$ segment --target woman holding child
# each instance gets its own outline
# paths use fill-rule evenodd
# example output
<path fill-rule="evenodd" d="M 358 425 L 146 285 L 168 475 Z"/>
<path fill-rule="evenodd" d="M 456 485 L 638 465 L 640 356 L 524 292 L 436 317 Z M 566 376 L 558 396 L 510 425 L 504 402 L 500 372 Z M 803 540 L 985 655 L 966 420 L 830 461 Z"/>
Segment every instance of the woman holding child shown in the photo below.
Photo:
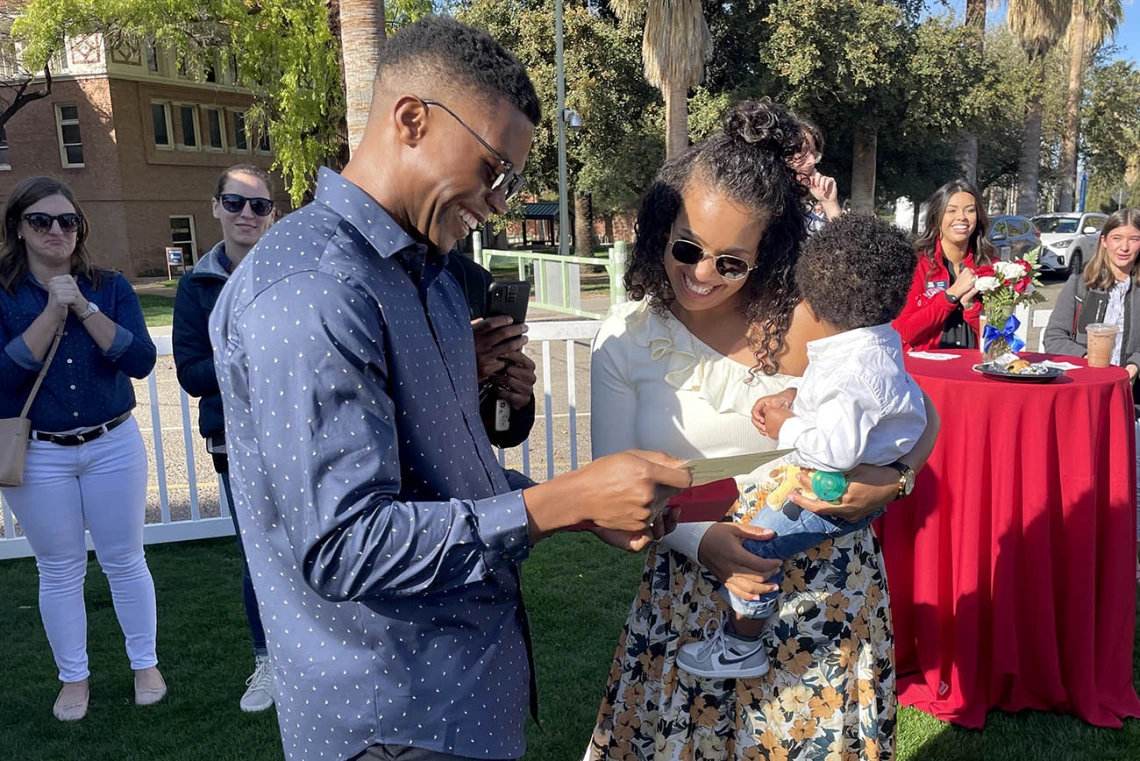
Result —
<path fill-rule="evenodd" d="M 890 620 L 878 546 L 869 526 L 845 533 L 784 561 L 758 557 L 744 548 L 744 541 L 771 539 L 773 533 L 741 521 L 758 503 L 759 488 L 747 483 L 730 522 L 684 525 L 649 551 L 642 585 L 623 631 L 587 759 L 651 759 L 655 761 L 819 757 L 889 758 L 893 752 L 896 707 Z M 634 301 L 617 310 L 598 334 L 592 361 L 592 437 L 595 458 L 634 445 L 664 450 L 678 457 L 713 457 L 774 449 L 775 442 L 760 435 L 750 419 L 758 400 L 783 392 L 808 365 L 807 343 L 823 337 L 818 320 L 799 299 L 794 280 L 797 254 L 806 232 L 800 201 L 805 191 L 790 163 L 805 143 L 801 125 L 783 107 L 767 102 L 747 102 L 731 110 L 721 131 L 666 163 L 643 202 L 626 285 Z M 687 643 L 714 640 L 727 607 L 720 587 L 748 601 L 778 588 L 767 580 L 783 568 L 779 614 L 759 636 L 765 653 L 775 656 L 766 677 L 705 679 L 679 668 L 678 651 Z M 938 419 L 926 401 L 927 430 L 897 468 L 860 465 L 846 474 L 847 489 L 833 506 L 799 493 L 789 499 L 800 507 L 857 524 L 898 497 L 911 470 L 921 468 L 933 445 Z"/>

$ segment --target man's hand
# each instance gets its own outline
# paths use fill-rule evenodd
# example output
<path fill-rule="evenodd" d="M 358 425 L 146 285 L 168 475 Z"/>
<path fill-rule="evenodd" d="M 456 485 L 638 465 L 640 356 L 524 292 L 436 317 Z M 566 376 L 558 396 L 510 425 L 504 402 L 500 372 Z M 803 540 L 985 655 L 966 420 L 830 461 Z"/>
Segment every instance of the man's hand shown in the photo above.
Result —
<path fill-rule="evenodd" d="M 511 316 L 501 315 L 472 322 L 474 336 L 478 381 L 482 382 L 505 369 L 506 365 L 504 357 L 515 352 L 519 352 L 528 341 L 525 335 L 528 327 L 524 324 L 514 325 Z"/>
<path fill-rule="evenodd" d="M 767 579 L 779 570 L 784 562 L 780 560 L 762 558 L 751 553 L 743 547 L 743 541 L 748 539 L 767 540 L 774 537 L 773 531 L 745 524 L 722 522 L 712 525 L 701 540 L 698 551 L 698 562 L 710 571 L 733 593 L 744 600 L 756 600 L 762 594 L 779 590 L 775 584 L 768 583 Z"/>
<path fill-rule="evenodd" d="M 1140 368 L 1133 364 L 1128 364 L 1125 368 L 1128 374 L 1130 381 L 1134 381 L 1140 371 Z"/>
<path fill-rule="evenodd" d="M 691 476 L 688 470 L 682 468 L 684 461 L 656 452 L 632 450 L 600 458 L 581 468 L 525 490 L 523 496 L 527 507 L 532 543 L 558 530 L 586 521 L 592 521 L 602 529 L 633 534 L 647 533 L 652 536 L 670 498 L 691 485 Z"/>
<path fill-rule="evenodd" d="M 521 410 L 530 403 L 534 395 L 534 387 L 536 383 L 535 363 L 521 351 L 516 351 L 502 357 L 506 364 L 503 371 L 493 376 L 493 380 L 499 389 L 499 396 L 504 400 L 515 410 Z"/>
<path fill-rule="evenodd" d="M 763 397 L 756 401 L 752 410 L 752 422 L 762 435 L 768 436 L 766 421 L 767 412 L 771 409 L 785 408 L 789 410 L 798 392 L 794 387 L 776 394 Z"/>
<path fill-rule="evenodd" d="M 648 530 L 640 532 L 631 532 L 619 531 L 597 527 L 591 529 L 592 533 L 604 542 L 620 549 L 631 552 L 638 552 L 645 548 L 651 541 L 657 541 L 675 529 L 678 520 L 679 510 L 675 509 L 667 509 L 653 523 Z"/>

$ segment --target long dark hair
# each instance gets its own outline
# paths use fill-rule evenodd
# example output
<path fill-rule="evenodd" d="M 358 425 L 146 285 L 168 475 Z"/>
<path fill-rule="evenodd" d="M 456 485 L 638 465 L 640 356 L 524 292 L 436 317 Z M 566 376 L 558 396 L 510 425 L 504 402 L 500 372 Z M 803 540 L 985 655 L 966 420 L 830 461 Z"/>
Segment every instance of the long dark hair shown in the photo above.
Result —
<path fill-rule="evenodd" d="M 915 242 L 915 249 L 918 254 L 932 258 L 940 236 L 942 220 L 950 198 L 957 193 L 967 193 L 973 196 L 977 215 L 977 222 L 969 241 L 969 246 L 973 253 L 975 265 L 980 266 L 991 264 L 994 260 L 994 246 L 986 238 L 990 223 L 983 199 L 977 189 L 967 181 L 959 179 L 947 183 L 941 187 L 928 199 L 925 226 L 922 234 Z"/>
<path fill-rule="evenodd" d="M 801 201 L 806 192 L 787 162 L 802 149 L 804 134 L 801 122 L 784 107 L 766 99 L 742 102 L 730 110 L 721 129 L 666 162 L 643 198 L 636 222 L 636 237 L 624 282 L 631 300 L 648 300 L 654 311 L 666 312 L 674 298 L 664 265 L 665 249 L 686 188 L 697 177 L 769 221 L 759 244 L 756 264 L 741 292 L 738 309 L 751 325 L 749 339 L 759 370 L 769 375 L 779 372 L 776 358 L 781 352 L 797 299 L 794 277 L 795 259 L 807 231 Z"/>
<path fill-rule="evenodd" d="M 38 176 L 25 179 L 13 189 L 7 203 L 4 216 L 3 238 L 0 242 L 0 287 L 12 295 L 29 275 L 28 254 L 25 242 L 17 235 L 17 229 L 26 209 L 48 196 L 61 195 L 67 199 L 81 217 L 81 223 L 77 234 L 75 248 L 71 257 L 71 272 L 73 276 L 85 276 L 98 288 L 102 281 L 102 272 L 93 265 L 85 245 L 88 232 L 87 223 L 80 206 L 70 188 L 61 181 L 48 177 Z"/>
<path fill-rule="evenodd" d="M 1091 290 L 1110 290 L 1115 284 L 1115 278 L 1109 266 L 1107 248 L 1104 242 L 1108 235 L 1119 227 L 1130 226 L 1140 230 L 1140 208 L 1124 207 L 1113 213 L 1106 221 L 1099 235 L 1097 252 L 1085 268 L 1082 275 L 1086 286 Z M 1133 265 L 1132 280 L 1133 284 L 1140 284 L 1140 266 Z"/>

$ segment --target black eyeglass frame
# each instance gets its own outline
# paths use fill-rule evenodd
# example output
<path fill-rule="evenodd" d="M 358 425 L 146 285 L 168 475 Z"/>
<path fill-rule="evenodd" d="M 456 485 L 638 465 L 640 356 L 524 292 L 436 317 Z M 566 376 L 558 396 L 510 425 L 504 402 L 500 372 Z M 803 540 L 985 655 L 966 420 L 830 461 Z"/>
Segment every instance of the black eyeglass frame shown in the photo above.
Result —
<path fill-rule="evenodd" d="M 505 158 L 482 137 L 462 120 L 455 112 L 445 105 L 437 101 L 419 98 L 420 102 L 427 106 L 437 106 L 449 114 L 483 146 L 500 164 L 499 173 L 493 181 L 490 188 L 493 192 L 503 188 L 506 200 L 509 201 L 518 195 L 525 186 L 527 182 L 526 176 L 515 171 L 514 164 Z"/>
<path fill-rule="evenodd" d="M 747 261 L 740 257 L 728 254 L 714 254 L 710 253 L 694 242 L 681 238 L 674 238 L 669 246 L 670 254 L 678 263 L 691 266 L 697 265 L 706 257 L 712 258 L 718 275 L 728 281 L 738 281 L 747 278 L 750 272 L 757 268 L 758 264 L 749 265 Z M 694 260 L 689 261 L 676 255 L 676 248 L 678 243 L 682 243 L 692 247 L 701 254 Z M 722 268 L 722 263 L 735 262 L 744 268 L 743 272 L 730 274 Z"/>
<path fill-rule="evenodd" d="M 215 196 L 215 198 L 228 213 L 241 213 L 244 209 L 248 202 L 251 210 L 256 216 L 265 217 L 273 213 L 275 204 L 272 199 L 261 197 L 247 197 L 240 194 L 232 193 L 223 193 Z M 264 212 L 259 212 L 254 205 L 256 201 L 259 205 L 268 204 Z M 232 199 L 238 199 L 241 204 L 233 208 L 233 204 L 237 203 Z"/>
<path fill-rule="evenodd" d="M 22 215 L 21 219 L 35 232 L 39 234 L 45 234 L 50 232 L 54 224 L 58 223 L 61 231 L 66 234 L 77 233 L 82 229 L 85 219 L 83 215 L 77 212 L 70 212 L 56 215 L 52 215 L 45 212 L 30 212 Z M 46 226 L 32 221 L 32 217 L 48 219 Z M 64 218 L 74 218 L 74 223 L 69 222 L 65 227 Z"/>

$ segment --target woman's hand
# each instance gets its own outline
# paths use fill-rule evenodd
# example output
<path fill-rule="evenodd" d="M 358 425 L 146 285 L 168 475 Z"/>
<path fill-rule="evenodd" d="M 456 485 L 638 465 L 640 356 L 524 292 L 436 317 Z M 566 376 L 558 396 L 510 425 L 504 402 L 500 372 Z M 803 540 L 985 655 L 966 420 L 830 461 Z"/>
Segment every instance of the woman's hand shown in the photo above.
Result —
<path fill-rule="evenodd" d="M 50 278 L 45 287 L 48 293 L 48 309 L 61 320 L 67 319 L 67 311 L 82 301 L 86 309 L 86 301 L 82 295 L 76 282 L 71 275 L 61 275 Z"/>
<path fill-rule="evenodd" d="M 1128 364 L 1125 368 L 1128 374 L 1130 381 L 1134 381 L 1140 372 L 1140 368 L 1133 364 Z"/>
<path fill-rule="evenodd" d="M 758 557 L 744 548 L 742 542 L 747 539 L 764 540 L 771 539 L 774 535 L 772 531 L 744 524 L 723 522 L 713 524 L 704 534 L 698 549 L 698 562 L 714 574 L 732 593 L 745 600 L 756 600 L 762 594 L 777 591 L 779 587 L 766 581 L 782 567 L 782 561 Z"/>
<path fill-rule="evenodd" d="M 959 272 L 954 283 L 947 289 L 947 293 L 962 300 L 975 289 L 976 276 L 972 270 L 963 266 Z"/>
<path fill-rule="evenodd" d="M 848 485 L 838 505 L 809 497 L 797 490 L 788 497 L 799 506 L 818 514 L 835 517 L 854 523 L 886 506 L 898 497 L 900 474 L 894 468 L 866 465 L 859 465 L 847 474 Z M 799 479 L 804 489 L 811 489 L 811 473 L 800 472 Z"/>
<path fill-rule="evenodd" d="M 809 190 L 814 199 L 819 201 L 824 210 L 824 214 L 829 221 L 836 219 L 843 213 L 837 199 L 837 186 L 835 180 L 816 171 L 810 178 Z"/>

